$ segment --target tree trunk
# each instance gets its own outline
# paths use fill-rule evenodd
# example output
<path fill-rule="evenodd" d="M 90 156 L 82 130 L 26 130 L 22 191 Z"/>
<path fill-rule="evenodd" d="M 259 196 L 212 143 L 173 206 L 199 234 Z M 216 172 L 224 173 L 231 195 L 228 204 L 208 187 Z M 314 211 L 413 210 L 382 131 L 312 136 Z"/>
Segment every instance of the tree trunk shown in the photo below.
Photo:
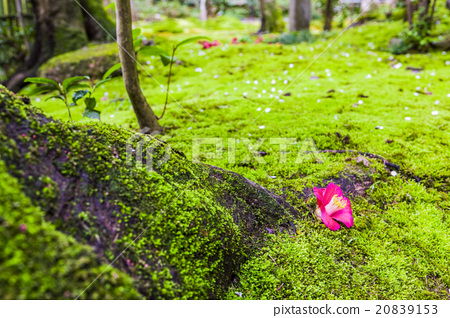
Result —
<path fill-rule="evenodd" d="M 22 1 L 20 0 L 15 0 L 17 15 L 18 20 L 20 28 L 23 30 L 25 29 L 25 23 L 23 17 L 23 12 Z M 26 37 L 25 36 L 24 40 L 28 51 L 31 51 L 31 45 Z"/>
<path fill-rule="evenodd" d="M 214 18 L 215 16 L 215 12 L 213 2 L 212 0 L 206 0 L 206 5 L 207 17 L 210 18 Z"/>
<path fill-rule="evenodd" d="M 53 56 L 78 49 L 86 45 L 91 40 L 97 40 L 106 39 L 106 35 L 91 16 L 87 15 L 83 9 L 73 0 L 61 0 L 57 1 L 49 0 L 31 0 L 32 5 L 35 18 L 35 40 L 29 55 L 27 59 L 17 72 L 6 81 L 5 86 L 11 90 L 16 92 L 23 87 L 23 81 L 28 77 L 36 76 L 38 68 Z M 113 23 L 108 17 L 101 6 L 101 0 L 79 0 L 80 4 L 108 30 Z M 110 32 L 115 33 L 113 28 Z"/>
<path fill-rule="evenodd" d="M 302 30 L 309 30 L 310 25 L 311 13 L 311 0 L 290 0 L 289 15 L 289 30 L 292 32 Z M 327 0 L 330 1 L 332 0 Z"/>
<path fill-rule="evenodd" d="M 431 11 L 429 17 L 430 30 L 433 26 L 433 21 L 435 10 L 436 4 L 436 0 L 434 0 L 432 6 Z"/>
<path fill-rule="evenodd" d="M 267 32 L 283 32 L 285 24 L 284 23 L 281 11 L 277 5 L 275 0 L 259 0 L 260 4 L 261 20 L 261 27 L 258 33 Z"/>
<path fill-rule="evenodd" d="M 407 20 L 409 25 L 409 29 L 411 30 L 413 26 L 412 19 L 412 7 L 411 0 L 406 0 L 406 6 Z"/>
<path fill-rule="evenodd" d="M 136 56 L 133 45 L 132 28 L 132 20 L 130 0 L 118 0 L 116 3 L 117 29 L 117 37 L 119 48 L 119 54 L 122 65 L 122 70 L 124 83 L 138 121 L 141 130 L 145 133 L 150 132 L 162 131 L 157 118 L 148 103 L 141 89 L 136 64 Z"/>
<path fill-rule="evenodd" d="M 206 21 L 207 19 L 207 14 L 206 1 L 208 0 L 200 0 L 200 15 L 199 19 L 202 21 Z"/>
<path fill-rule="evenodd" d="M 80 10 L 82 11 L 85 29 L 87 33 L 88 39 L 90 41 L 95 41 L 99 42 L 104 41 L 111 40 L 111 37 L 109 35 L 115 36 L 115 24 L 104 9 L 103 2 L 102 0 L 76 0 L 82 5 L 85 10 Z"/>
<path fill-rule="evenodd" d="M 419 4 L 419 8 L 423 9 L 422 10 L 420 13 L 420 18 L 423 19 L 427 17 L 429 13 L 430 0 L 420 0 Z"/>
<path fill-rule="evenodd" d="M 326 5 L 324 12 L 324 31 L 330 31 L 332 27 L 333 11 L 333 0 L 327 0 Z"/>
<path fill-rule="evenodd" d="M 84 29 L 82 16 L 80 10 L 74 10 L 75 3 L 70 0 L 53 1 L 49 0 L 31 0 L 36 21 L 35 43 L 24 66 L 6 82 L 6 86 L 13 91 L 17 91 L 23 86 L 23 82 L 27 77 L 34 76 L 40 66 L 54 55 L 60 54 L 72 50 L 77 49 L 88 43 L 87 37 Z"/>

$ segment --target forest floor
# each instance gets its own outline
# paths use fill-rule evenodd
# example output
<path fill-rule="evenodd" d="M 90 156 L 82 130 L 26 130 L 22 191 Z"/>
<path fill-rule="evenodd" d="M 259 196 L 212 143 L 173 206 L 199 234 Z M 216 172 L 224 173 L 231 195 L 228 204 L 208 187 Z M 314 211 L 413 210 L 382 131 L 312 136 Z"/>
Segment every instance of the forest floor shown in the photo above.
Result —
<path fill-rule="evenodd" d="M 404 28 L 401 22 L 380 23 L 372 22 L 350 29 L 342 34 L 338 31 L 315 37 L 313 42 L 290 45 L 255 43 L 230 44 L 233 38 L 247 38 L 258 29 L 256 24 L 244 24 L 225 19 L 220 23 L 198 24 L 188 20 L 180 20 L 165 27 L 144 23 L 138 24 L 150 39 L 156 28 L 160 31 L 155 39 L 157 44 L 167 48 L 186 37 L 179 29 L 194 35 L 206 35 L 223 44 L 204 51 L 198 43 L 187 46 L 176 53 L 181 63 L 174 66 L 168 109 L 160 123 L 166 127 L 162 139 L 192 158 L 193 145 L 201 138 L 219 138 L 219 156 L 200 156 L 201 161 L 239 174 L 287 198 L 305 217 L 296 224 L 298 236 L 274 235 L 270 244 L 243 266 L 239 278 L 230 289 L 229 298 L 264 299 L 381 299 L 450 298 L 450 201 L 448 194 L 450 179 L 449 169 L 450 79 L 450 52 L 435 51 L 427 54 L 392 55 L 387 49 L 389 40 Z M 343 182 L 342 175 L 351 175 L 354 193 L 350 194 L 355 222 L 354 227 L 333 232 L 315 221 L 311 213 L 315 200 L 310 194 L 312 186 L 326 186 L 326 181 Z M 120 76 L 98 90 L 102 121 L 131 129 L 138 128 Z M 142 88 L 156 114 L 162 114 L 168 71 L 155 56 L 139 56 Z M 60 100 L 44 102 L 44 96 L 31 101 L 54 118 L 68 120 L 67 112 Z M 324 152 L 298 157 L 305 150 L 346 150 L 346 152 Z M 81 121 L 82 107 L 73 107 L 72 112 L 76 121 Z M 282 150 L 276 138 L 288 138 L 288 144 Z M 203 152 L 215 151 L 215 147 L 202 145 Z M 236 148 L 234 163 L 228 148 Z M 258 151 L 258 158 L 252 157 L 250 151 Z M 379 156 L 393 164 L 384 165 Z"/>

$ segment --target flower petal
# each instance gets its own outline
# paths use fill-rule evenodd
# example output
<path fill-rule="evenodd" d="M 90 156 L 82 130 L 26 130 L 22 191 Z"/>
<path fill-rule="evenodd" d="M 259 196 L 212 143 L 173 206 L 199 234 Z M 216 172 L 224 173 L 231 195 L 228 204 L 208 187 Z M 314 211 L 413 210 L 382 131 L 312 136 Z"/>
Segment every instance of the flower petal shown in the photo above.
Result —
<path fill-rule="evenodd" d="M 326 189 L 324 188 L 319 188 L 313 187 L 313 190 L 316 197 L 322 201 L 323 201 L 324 196 L 325 192 Z"/>
<path fill-rule="evenodd" d="M 340 187 L 332 183 L 330 183 L 327 187 L 323 196 L 323 198 L 322 202 L 325 206 L 330 203 L 330 202 L 334 195 L 338 195 L 336 196 L 341 197 L 343 196 L 342 191 Z"/>
<path fill-rule="evenodd" d="M 313 187 L 314 193 L 317 199 L 317 203 L 319 207 L 323 210 L 325 206 L 323 203 L 323 199 L 324 195 L 326 189 L 324 188 L 319 188 Z"/>
<path fill-rule="evenodd" d="M 351 207 L 350 200 L 344 197 L 344 198 L 347 202 L 347 204 L 345 208 L 335 212 L 330 217 L 343 223 L 349 228 L 353 226 L 354 225 Z"/>
<path fill-rule="evenodd" d="M 330 230 L 335 231 L 339 229 L 340 227 L 340 225 L 335 221 L 326 213 L 325 214 L 322 210 L 321 218 L 323 222 Z"/>

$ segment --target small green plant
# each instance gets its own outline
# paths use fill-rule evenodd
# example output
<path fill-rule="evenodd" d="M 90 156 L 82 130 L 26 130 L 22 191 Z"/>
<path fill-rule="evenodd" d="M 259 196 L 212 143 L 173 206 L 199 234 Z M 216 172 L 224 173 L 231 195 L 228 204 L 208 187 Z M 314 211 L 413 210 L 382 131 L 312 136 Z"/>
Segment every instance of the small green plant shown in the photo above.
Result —
<path fill-rule="evenodd" d="M 292 45 L 300 43 L 305 42 L 309 43 L 314 41 L 314 39 L 309 30 L 301 30 L 303 31 L 299 31 L 288 33 L 282 34 L 278 37 L 272 42 L 278 42 L 285 45 Z"/>
<path fill-rule="evenodd" d="M 78 76 L 65 79 L 62 84 L 50 79 L 39 77 L 27 78 L 24 82 L 39 85 L 26 94 L 30 96 L 41 94 L 47 94 L 56 92 L 56 95 L 53 95 L 46 99 L 54 98 L 61 99 L 65 104 L 67 108 L 70 120 L 72 121 L 72 115 L 71 117 L 70 107 L 77 106 L 77 102 L 84 98 L 84 102 L 86 107 L 83 113 L 83 118 L 85 117 L 100 120 L 100 111 L 95 109 L 97 105 L 96 97 L 91 96 L 97 88 L 110 80 L 109 78 L 106 78 L 92 86 L 84 81 L 91 79 L 87 76 Z M 72 98 L 73 103 L 69 103 L 70 91 L 73 91 Z"/>
<path fill-rule="evenodd" d="M 165 113 L 168 101 L 171 79 L 173 63 L 176 60 L 175 53 L 179 47 L 201 40 L 206 40 L 211 41 L 211 39 L 205 36 L 197 36 L 191 37 L 181 41 L 173 46 L 171 55 L 161 48 L 157 46 L 147 46 L 143 45 L 144 38 L 141 34 L 142 32 L 140 28 L 135 28 L 137 29 L 133 29 L 133 36 L 134 42 L 133 44 L 136 54 L 143 53 L 150 54 L 156 56 L 160 56 L 161 61 L 164 66 L 169 65 L 169 72 L 167 85 L 166 96 L 164 107 L 161 116 L 157 117 L 158 120 L 162 119 Z M 113 66 L 105 73 L 103 77 L 103 81 L 107 80 L 114 72 L 121 68 L 121 62 Z"/>
<path fill-rule="evenodd" d="M 403 54 L 413 50 L 419 52 L 425 52 L 429 51 L 431 47 L 430 43 L 432 42 L 431 33 L 433 25 L 433 21 L 434 7 L 432 7 L 431 12 L 427 12 L 422 7 L 414 13 L 414 17 L 409 24 L 409 28 L 403 31 L 399 35 L 399 41 L 392 46 L 391 50 L 393 54 Z"/>
<path fill-rule="evenodd" d="M 428 21 L 419 20 L 419 21 L 414 22 L 411 28 L 403 31 L 400 35 L 400 41 L 392 46 L 392 53 L 397 55 L 400 54 L 404 54 L 412 50 L 415 50 L 419 52 L 427 52 L 430 48 L 430 41 L 431 43 L 430 32 L 431 30 Z"/>

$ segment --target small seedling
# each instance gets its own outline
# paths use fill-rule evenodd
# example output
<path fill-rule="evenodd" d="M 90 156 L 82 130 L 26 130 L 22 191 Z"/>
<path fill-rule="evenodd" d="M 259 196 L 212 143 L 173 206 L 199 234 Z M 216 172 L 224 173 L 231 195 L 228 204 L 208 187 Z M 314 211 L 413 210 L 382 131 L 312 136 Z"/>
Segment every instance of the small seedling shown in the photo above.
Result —
<path fill-rule="evenodd" d="M 31 90 L 28 94 L 30 96 L 41 94 L 46 94 L 56 92 L 57 94 L 46 99 L 54 98 L 61 99 L 65 104 L 67 108 L 70 120 L 72 121 L 72 115 L 71 117 L 70 107 L 77 106 L 77 102 L 85 97 L 84 102 L 86 107 L 83 113 L 83 118 L 86 117 L 100 120 L 100 111 L 95 109 L 97 102 L 95 97 L 92 97 L 92 95 L 98 87 L 109 81 L 110 79 L 105 79 L 92 86 L 90 84 L 83 82 L 91 79 L 87 76 L 78 76 L 65 79 L 62 84 L 50 79 L 39 77 L 27 78 L 24 82 L 41 85 Z M 69 104 L 69 92 L 75 90 L 72 96 L 73 103 Z"/>
<path fill-rule="evenodd" d="M 144 53 L 149 54 L 156 56 L 160 56 L 161 61 L 164 66 L 169 65 L 169 72 L 167 85 L 166 96 L 164 107 L 161 116 L 157 117 L 158 120 L 162 119 L 165 113 L 168 101 L 171 80 L 172 72 L 172 67 L 175 60 L 175 53 L 180 47 L 190 43 L 197 42 L 200 40 L 207 40 L 211 41 L 211 39 L 205 36 L 197 36 L 188 38 L 180 42 L 173 46 L 171 55 L 161 48 L 156 46 L 143 46 L 143 37 L 141 34 L 142 32 L 140 28 L 134 29 L 132 34 L 134 41 L 133 43 L 136 54 L 140 53 Z M 113 73 L 121 68 L 121 62 L 111 67 L 104 75 L 103 80 L 108 79 Z"/>

